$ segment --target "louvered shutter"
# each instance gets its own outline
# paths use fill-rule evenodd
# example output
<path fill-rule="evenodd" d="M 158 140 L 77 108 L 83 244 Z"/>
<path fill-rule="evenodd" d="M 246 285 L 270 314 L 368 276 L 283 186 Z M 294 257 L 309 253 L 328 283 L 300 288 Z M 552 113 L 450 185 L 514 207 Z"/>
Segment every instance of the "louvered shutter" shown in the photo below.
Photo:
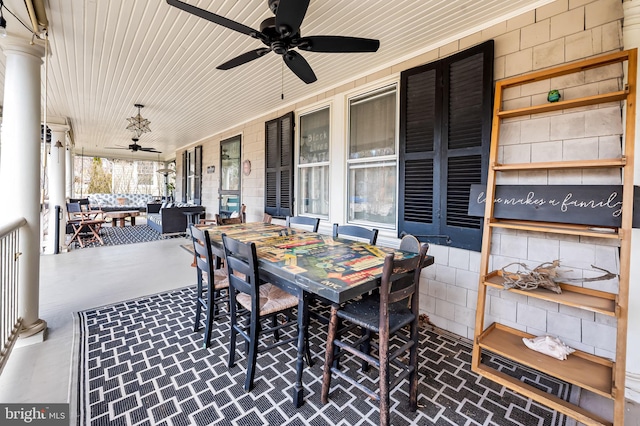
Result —
<path fill-rule="evenodd" d="M 202 145 L 200 145 L 195 147 L 194 152 L 195 169 L 194 186 L 193 192 L 194 194 L 194 204 L 201 204 L 202 186 Z"/>
<path fill-rule="evenodd" d="M 401 178 L 399 230 L 416 235 L 430 235 L 422 240 L 443 244 L 449 242 L 452 246 L 479 251 L 482 237 L 481 219 L 467 216 L 470 186 L 477 183 L 484 183 L 486 178 L 491 126 L 493 74 L 493 40 L 440 61 L 403 72 L 401 78 L 400 174 Z"/>
<path fill-rule="evenodd" d="M 437 92 L 436 87 L 437 69 L 431 66 L 426 66 L 403 73 L 401 79 L 401 109 L 399 174 L 400 178 L 399 211 L 399 230 L 416 235 L 436 234 L 438 223 L 433 217 L 438 209 L 439 197 L 434 196 L 434 183 L 435 140 L 437 124 L 436 117 Z"/>
<path fill-rule="evenodd" d="M 443 131 L 441 147 L 441 187 L 446 189 L 446 193 L 441 193 L 442 203 L 440 233 L 448 236 L 456 247 L 480 251 L 482 232 L 482 219 L 468 215 L 469 194 L 471 185 L 484 183 L 486 179 L 491 126 L 493 74 L 493 43 L 486 43 L 477 47 L 443 60 Z"/>
<path fill-rule="evenodd" d="M 283 116 L 265 123 L 265 212 L 275 217 L 285 217 L 292 214 L 293 194 L 293 138 L 294 120 L 293 111 Z"/>
<path fill-rule="evenodd" d="M 182 166 L 181 193 L 182 191 L 181 198 L 182 202 L 186 202 L 187 200 L 187 178 L 188 172 L 187 155 L 187 151 L 182 152 Z"/>

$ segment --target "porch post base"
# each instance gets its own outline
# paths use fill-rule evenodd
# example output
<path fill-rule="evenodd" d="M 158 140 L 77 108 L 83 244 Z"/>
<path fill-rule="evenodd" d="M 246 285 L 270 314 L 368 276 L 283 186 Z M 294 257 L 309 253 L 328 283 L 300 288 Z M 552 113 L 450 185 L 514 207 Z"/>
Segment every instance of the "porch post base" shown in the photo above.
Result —
<path fill-rule="evenodd" d="M 19 334 L 20 339 L 28 338 L 36 334 L 44 331 L 47 327 L 47 322 L 39 318 L 37 321 L 25 327 L 24 325 Z"/>

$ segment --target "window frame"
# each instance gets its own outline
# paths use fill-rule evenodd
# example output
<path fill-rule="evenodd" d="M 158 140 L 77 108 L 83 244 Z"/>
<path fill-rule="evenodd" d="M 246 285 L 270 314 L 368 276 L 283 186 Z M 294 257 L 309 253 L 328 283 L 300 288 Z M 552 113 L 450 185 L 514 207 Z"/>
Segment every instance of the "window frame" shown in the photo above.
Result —
<path fill-rule="evenodd" d="M 346 111 L 344 159 L 345 169 L 345 184 L 344 188 L 345 208 L 344 212 L 346 223 L 351 224 L 377 228 L 381 230 L 390 231 L 397 230 L 398 224 L 399 174 L 399 136 L 400 114 L 400 85 L 398 79 L 393 79 L 357 92 L 349 93 L 345 99 L 345 107 Z M 394 92 L 395 96 L 394 121 L 394 154 L 359 158 L 350 158 L 351 138 L 351 110 L 352 102 L 372 98 L 378 96 L 387 96 L 387 92 Z M 367 164 L 375 165 L 376 164 L 388 165 L 389 162 L 395 162 L 395 201 L 393 204 L 395 220 L 390 224 L 368 220 L 354 219 L 350 219 L 350 173 L 352 169 L 362 168 Z"/>
<path fill-rule="evenodd" d="M 182 201 L 199 205 L 201 201 L 202 162 L 202 145 L 198 145 L 183 152 L 183 171 L 182 178 L 183 182 L 182 191 Z M 193 173 L 190 171 L 192 163 L 194 167 Z"/>
<path fill-rule="evenodd" d="M 222 204 L 224 196 L 237 196 L 238 202 L 235 211 L 240 213 L 242 201 L 242 134 L 237 135 L 220 141 L 219 147 L 220 151 L 219 168 L 219 175 L 220 173 L 218 188 L 218 210 L 221 215 L 231 215 L 232 211 L 230 210 L 222 211 L 223 204 Z M 239 146 L 238 157 L 238 189 L 223 189 L 223 178 L 222 174 L 224 169 L 223 162 L 224 147 L 237 142 Z"/>
<path fill-rule="evenodd" d="M 328 173 L 328 190 L 331 195 L 331 179 L 330 179 L 332 167 L 331 168 L 332 150 L 332 115 L 334 111 L 331 104 L 324 104 L 304 111 L 297 114 L 297 127 L 299 130 L 296 135 L 295 158 L 296 179 L 297 185 L 296 196 L 295 208 L 296 214 L 328 220 L 331 212 L 331 196 L 326 200 L 328 204 L 326 215 L 320 214 L 315 214 L 302 211 L 303 206 L 301 201 L 303 200 L 302 191 L 302 169 L 317 167 L 327 167 Z M 328 138 L 327 159 L 324 161 L 301 164 L 300 162 L 302 134 L 302 121 L 304 117 L 324 110 L 328 110 L 328 129 L 327 127 Z"/>

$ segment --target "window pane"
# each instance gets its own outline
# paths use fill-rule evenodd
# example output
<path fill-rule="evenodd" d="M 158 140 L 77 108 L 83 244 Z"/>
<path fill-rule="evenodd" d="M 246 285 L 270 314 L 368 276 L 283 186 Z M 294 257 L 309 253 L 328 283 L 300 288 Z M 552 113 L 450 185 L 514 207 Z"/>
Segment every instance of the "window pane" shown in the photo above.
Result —
<path fill-rule="evenodd" d="M 350 165 L 349 170 L 349 220 L 372 222 L 391 225 L 395 225 L 396 217 L 396 162 L 381 163 L 377 162 L 364 165 Z"/>
<path fill-rule="evenodd" d="M 300 117 L 301 135 L 299 157 L 299 164 L 305 164 L 329 161 L 329 107 Z"/>
<path fill-rule="evenodd" d="M 350 124 L 349 159 L 364 158 L 395 154 L 396 114 L 396 94 L 395 87 L 350 101 Z"/>
<path fill-rule="evenodd" d="M 327 164 L 326 166 L 305 167 L 300 169 L 300 198 L 301 202 L 300 209 L 300 214 L 307 214 L 324 216 L 328 216 L 329 204 L 329 168 Z"/>
<path fill-rule="evenodd" d="M 299 176 L 298 197 L 299 202 L 297 208 L 298 214 L 328 217 L 329 207 L 329 165 L 328 167 L 330 140 L 330 109 L 327 107 L 321 110 L 306 114 L 300 117 L 300 132 L 298 166 Z"/>
<path fill-rule="evenodd" d="M 221 143 L 221 175 L 220 190 L 240 190 L 240 140 Z"/>

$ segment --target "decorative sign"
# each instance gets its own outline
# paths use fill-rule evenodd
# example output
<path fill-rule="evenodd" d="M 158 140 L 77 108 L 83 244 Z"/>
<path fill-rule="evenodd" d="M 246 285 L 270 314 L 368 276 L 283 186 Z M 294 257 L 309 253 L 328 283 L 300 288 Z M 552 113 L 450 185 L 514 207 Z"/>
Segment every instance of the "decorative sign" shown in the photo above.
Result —
<path fill-rule="evenodd" d="M 206 170 L 207 174 L 210 174 L 215 173 L 215 166 L 213 165 L 209 166 L 207 166 Z"/>
<path fill-rule="evenodd" d="M 616 185 L 500 185 L 496 187 L 494 214 L 495 218 L 579 224 L 595 226 L 616 227 L 621 226 L 622 200 L 622 186 Z M 484 217 L 486 194 L 486 187 L 482 185 L 471 185 L 468 215 Z M 640 227 L 640 190 L 634 190 L 634 227 Z"/>

